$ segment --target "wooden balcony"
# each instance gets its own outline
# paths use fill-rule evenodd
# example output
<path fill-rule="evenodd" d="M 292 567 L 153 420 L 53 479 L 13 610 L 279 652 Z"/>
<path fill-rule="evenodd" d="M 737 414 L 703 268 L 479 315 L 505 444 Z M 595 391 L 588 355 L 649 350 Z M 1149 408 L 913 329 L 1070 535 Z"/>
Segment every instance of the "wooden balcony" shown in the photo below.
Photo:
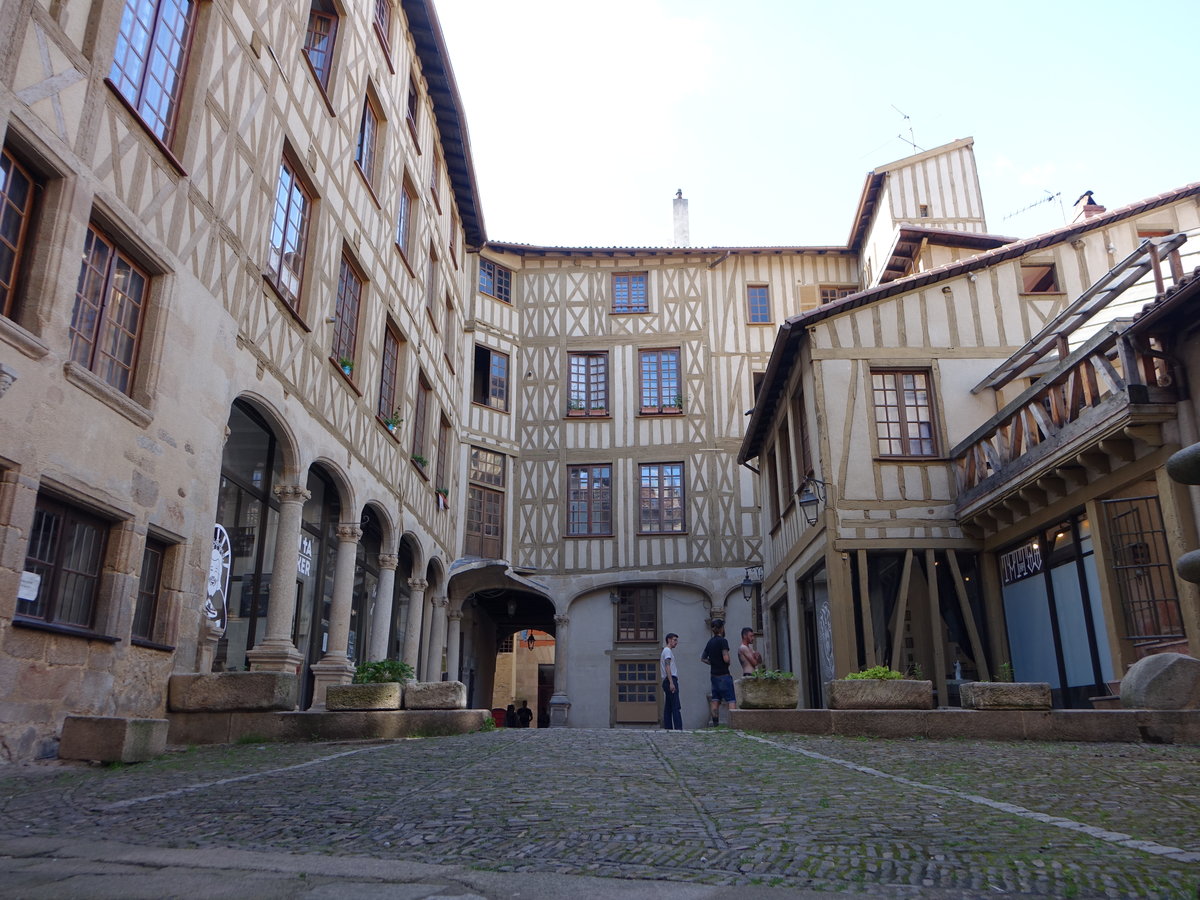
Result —
<path fill-rule="evenodd" d="M 1162 443 L 1161 423 L 1175 418 L 1177 396 L 1158 340 L 1141 338 L 1139 343 L 1125 333 L 1130 320 L 1117 320 L 1104 327 L 951 451 L 958 489 L 957 508 L 960 522 L 966 524 L 986 516 L 978 523 L 999 528 L 1147 454 Z"/>

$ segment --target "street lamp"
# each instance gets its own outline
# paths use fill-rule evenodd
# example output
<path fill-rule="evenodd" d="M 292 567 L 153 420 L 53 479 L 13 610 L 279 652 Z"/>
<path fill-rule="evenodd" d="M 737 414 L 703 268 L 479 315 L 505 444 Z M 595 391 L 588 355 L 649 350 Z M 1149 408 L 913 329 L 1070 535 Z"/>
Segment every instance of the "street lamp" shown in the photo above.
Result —
<path fill-rule="evenodd" d="M 752 601 L 761 584 L 763 576 L 763 566 L 749 566 L 745 568 L 745 575 L 741 585 L 742 594 L 744 599 L 748 602 Z"/>
<path fill-rule="evenodd" d="M 827 484 L 809 476 L 802 484 L 798 500 L 798 505 L 806 524 L 810 527 L 817 523 L 820 507 L 827 503 Z"/>
<path fill-rule="evenodd" d="M 531 630 L 528 635 L 527 641 L 526 642 L 529 650 L 532 651 L 535 649 L 536 641 L 533 631 Z"/>

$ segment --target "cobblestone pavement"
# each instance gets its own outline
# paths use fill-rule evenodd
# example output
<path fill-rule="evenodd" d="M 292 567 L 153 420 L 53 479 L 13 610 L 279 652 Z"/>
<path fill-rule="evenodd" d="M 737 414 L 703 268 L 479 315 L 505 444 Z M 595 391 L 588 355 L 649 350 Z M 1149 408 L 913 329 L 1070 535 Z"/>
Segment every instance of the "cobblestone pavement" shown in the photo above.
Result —
<path fill-rule="evenodd" d="M 1066 744 L 862 739 L 738 733 L 724 729 L 690 732 L 554 729 L 508 731 L 385 743 L 258 745 L 195 748 L 132 767 L 42 765 L 0 769 L 0 874 L 20 868 L 19 839 L 62 837 L 161 848 L 235 849 L 450 865 L 472 870 L 596 876 L 708 885 L 758 885 L 903 898 L 933 896 L 1200 897 L 1200 747 L 1135 744 Z"/>

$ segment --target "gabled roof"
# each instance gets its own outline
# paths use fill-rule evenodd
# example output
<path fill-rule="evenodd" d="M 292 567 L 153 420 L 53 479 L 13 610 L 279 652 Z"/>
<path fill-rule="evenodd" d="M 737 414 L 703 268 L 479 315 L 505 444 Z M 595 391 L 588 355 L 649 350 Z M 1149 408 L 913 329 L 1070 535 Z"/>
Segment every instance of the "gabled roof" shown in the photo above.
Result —
<path fill-rule="evenodd" d="M 939 246 L 986 250 L 1012 243 L 1018 238 L 903 223 L 898 226 L 896 237 L 879 279 L 882 284 L 907 275 L 921 248 L 926 242 Z"/>
<path fill-rule="evenodd" d="M 850 251 L 844 247 L 810 246 L 716 247 L 588 247 L 542 246 L 519 243 L 488 241 L 486 247 L 497 252 L 525 256 L 570 256 L 624 258 L 668 256 L 720 256 L 749 255 L 753 256 L 802 254 L 823 255 L 834 254 L 849 255 Z"/>
<path fill-rule="evenodd" d="M 1081 235 L 1189 197 L 1200 195 L 1199 181 L 1098 216 L 994 249 L 963 260 L 871 288 L 789 318 L 781 324 L 738 457 L 739 464 L 758 455 L 787 380 L 799 353 L 800 346 L 809 327 L 827 319 L 895 295 L 904 293 L 1020 257 L 1030 252 L 1070 241 Z"/>
<path fill-rule="evenodd" d="M 428 87 L 450 183 L 457 202 L 458 210 L 468 247 L 477 248 L 486 242 L 486 233 L 471 153 L 465 113 L 452 70 L 445 41 L 431 0 L 402 0 L 402 5 Z"/>

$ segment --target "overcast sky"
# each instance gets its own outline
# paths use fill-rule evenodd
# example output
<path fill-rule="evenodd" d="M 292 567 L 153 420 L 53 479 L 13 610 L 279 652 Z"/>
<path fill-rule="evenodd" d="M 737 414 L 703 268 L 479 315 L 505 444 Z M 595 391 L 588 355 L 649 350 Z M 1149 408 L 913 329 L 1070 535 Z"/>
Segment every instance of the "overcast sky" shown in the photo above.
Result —
<path fill-rule="evenodd" d="M 466 112 L 488 237 L 493 240 L 569 246 L 669 246 L 672 242 L 672 198 L 679 187 L 689 201 L 692 246 L 845 244 L 866 173 L 920 149 L 973 136 L 989 232 L 1024 237 L 1062 225 L 1084 189 L 1111 209 L 1200 179 L 1200 117 L 1196 113 L 1196 48 L 1200 3 L 1166 0 L 1144 5 L 1111 0 L 1016 2 L 814 2 L 786 0 L 435 0 Z"/>

